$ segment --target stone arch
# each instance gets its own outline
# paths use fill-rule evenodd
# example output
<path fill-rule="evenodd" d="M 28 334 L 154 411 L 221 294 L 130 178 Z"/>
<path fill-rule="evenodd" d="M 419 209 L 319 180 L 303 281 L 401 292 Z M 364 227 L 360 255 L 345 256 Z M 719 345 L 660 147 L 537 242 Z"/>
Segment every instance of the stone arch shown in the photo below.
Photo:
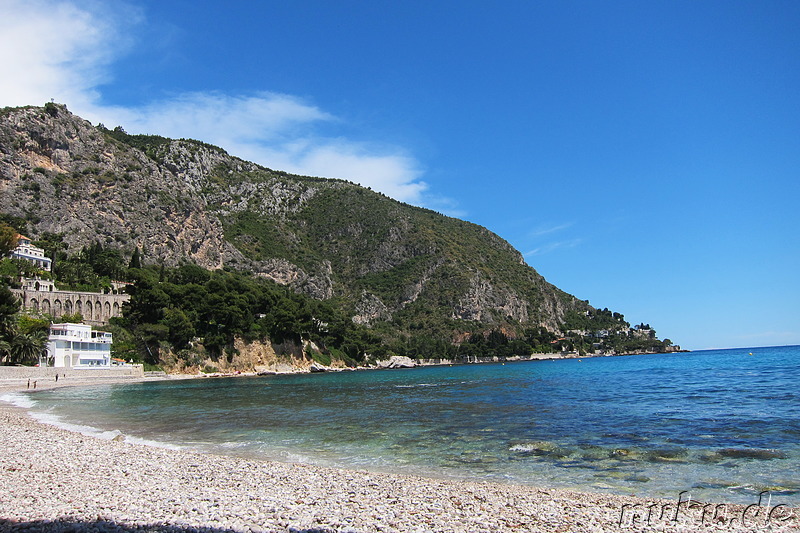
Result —
<path fill-rule="evenodd" d="M 46 298 L 42 300 L 41 305 L 41 309 L 42 313 L 46 314 L 50 314 L 51 310 L 51 305 L 49 299 Z"/>
<path fill-rule="evenodd" d="M 85 314 L 84 318 L 90 321 L 93 317 L 93 311 L 92 304 L 91 302 L 87 300 L 85 304 Z"/>
<path fill-rule="evenodd" d="M 72 301 L 68 299 L 69 300 L 65 300 L 64 305 L 64 313 L 67 314 L 72 314 L 73 305 Z"/>
<path fill-rule="evenodd" d="M 82 302 L 79 300 L 78 299 L 75 303 L 75 313 L 80 314 L 82 314 Z"/>
<path fill-rule="evenodd" d="M 32 298 L 30 301 L 30 306 L 33 311 L 38 313 L 40 309 L 40 305 L 38 300 L 36 298 Z"/>
<path fill-rule="evenodd" d="M 53 315 L 57 317 L 62 315 L 62 303 L 60 299 L 56 299 L 53 303 Z"/>
<path fill-rule="evenodd" d="M 98 301 L 99 302 L 95 302 L 95 307 L 94 311 L 95 321 L 96 319 L 98 321 L 102 319 L 102 304 Z"/>
<path fill-rule="evenodd" d="M 104 313 L 103 318 L 107 320 L 111 315 L 111 305 L 109 301 L 106 301 L 104 305 Z"/>
<path fill-rule="evenodd" d="M 116 317 L 120 316 L 120 307 L 119 303 L 115 301 L 112 307 L 112 315 L 110 316 Z"/>

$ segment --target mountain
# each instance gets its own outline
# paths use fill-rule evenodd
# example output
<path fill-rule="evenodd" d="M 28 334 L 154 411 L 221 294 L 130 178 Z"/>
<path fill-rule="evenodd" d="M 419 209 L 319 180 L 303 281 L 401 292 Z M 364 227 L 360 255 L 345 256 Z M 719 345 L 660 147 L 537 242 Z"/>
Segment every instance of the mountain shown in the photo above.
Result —
<path fill-rule="evenodd" d="M 273 170 L 233 157 L 220 148 L 194 140 L 174 140 L 152 135 L 128 135 L 120 126 L 111 131 L 72 114 L 62 105 L 49 103 L 42 107 L 6 108 L 0 110 L 0 212 L 25 219 L 30 238 L 59 233 L 71 252 L 98 243 L 131 252 L 138 247 L 145 263 L 173 266 L 189 261 L 207 269 L 246 271 L 317 299 L 335 302 L 357 323 L 393 337 L 408 337 L 423 332 L 459 343 L 475 332 L 501 331 L 512 339 L 533 328 L 543 328 L 561 335 L 580 317 L 593 316 L 596 310 L 544 280 L 507 241 L 483 227 L 400 202 L 347 181 L 300 176 Z"/>

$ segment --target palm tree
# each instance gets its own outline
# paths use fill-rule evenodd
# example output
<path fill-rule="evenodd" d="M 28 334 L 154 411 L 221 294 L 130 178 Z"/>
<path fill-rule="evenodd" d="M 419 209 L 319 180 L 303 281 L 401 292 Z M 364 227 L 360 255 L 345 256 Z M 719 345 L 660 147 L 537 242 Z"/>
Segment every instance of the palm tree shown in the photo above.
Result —
<path fill-rule="evenodd" d="M 46 341 L 46 337 L 42 331 L 37 331 L 28 334 L 22 333 L 17 334 L 13 339 L 11 343 L 11 347 L 12 359 L 17 362 L 22 364 L 29 363 L 33 363 L 37 362 L 40 355 L 44 349 Z"/>
<path fill-rule="evenodd" d="M 13 337 L 16 333 L 17 328 L 17 324 L 16 315 L 4 315 L 0 314 L 0 339 L 5 339 L 7 340 Z"/>
<path fill-rule="evenodd" d="M 12 347 L 11 343 L 7 340 L 3 339 L 0 339 L 0 364 L 5 363 L 11 357 Z"/>

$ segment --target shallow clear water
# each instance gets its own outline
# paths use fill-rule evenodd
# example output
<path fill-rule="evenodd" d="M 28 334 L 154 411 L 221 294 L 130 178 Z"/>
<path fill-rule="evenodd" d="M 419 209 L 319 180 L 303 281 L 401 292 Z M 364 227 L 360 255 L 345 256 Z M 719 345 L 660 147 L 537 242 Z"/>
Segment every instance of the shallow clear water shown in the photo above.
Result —
<path fill-rule="evenodd" d="M 800 392 L 796 386 L 800 368 L 800 346 L 570 360 L 423 368 L 402 370 L 175 381 L 43 391 L 28 395 L 38 416 L 64 424 L 69 423 L 170 445 L 251 457 L 360 468 L 672 498 L 685 489 L 697 500 L 753 503 L 761 490 L 770 490 L 774 501 L 800 506 Z"/>

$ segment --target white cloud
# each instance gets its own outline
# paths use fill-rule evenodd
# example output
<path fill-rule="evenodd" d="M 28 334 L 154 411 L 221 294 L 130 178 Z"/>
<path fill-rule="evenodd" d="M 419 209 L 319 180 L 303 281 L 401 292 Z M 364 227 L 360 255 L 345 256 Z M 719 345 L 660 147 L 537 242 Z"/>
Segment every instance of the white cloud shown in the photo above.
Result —
<path fill-rule="evenodd" d="M 282 163 L 281 168 L 305 175 L 329 177 L 349 180 L 380 191 L 394 198 L 406 201 L 419 201 L 423 192 L 427 189 L 427 185 L 419 179 L 421 174 L 414 159 L 399 153 L 374 153 L 366 146 L 346 141 L 340 141 L 329 143 L 295 143 L 290 146 L 284 146 L 269 158 Z"/>
<path fill-rule="evenodd" d="M 79 8 L 73 3 L 42 0 L 0 0 L 0 62 L 3 66 L 3 76 L 0 85 L 0 102 L 5 106 L 30 105 L 42 105 L 51 99 L 61 102 L 68 102 L 72 107 L 85 109 L 92 106 L 100 98 L 96 87 L 107 79 L 106 70 L 116 54 L 125 47 L 127 39 L 116 31 L 120 18 L 124 18 L 128 24 L 135 24 L 139 18 L 135 10 L 120 3 L 114 13 L 97 4 L 93 11 Z"/>
<path fill-rule="evenodd" d="M 41 105 L 51 99 L 65 104 L 75 113 L 95 123 L 102 122 L 109 127 L 120 125 L 130 133 L 145 133 L 198 139 L 222 147 L 232 154 L 276 169 L 308 175 L 348 179 L 406 202 L 424 204 L 427 185 L 421 178 L 422 173 L 416 160 L 399 148 L 388 148 L 350 139 L 320 137 L 315 126 L 322 122 L 335 124 L 338 119 L 331 114 L 296 97 L 268 92 L 245 95 L 187 92 L 137 107 L 123 107 L 105 104 L 102 99 L 101 84 L 110 81 L 110 69 L 132 41 L 135 26 L 146 22 L 140 11 L 117 1 L 111 4 L 49 0 L 0 0 L 0 59 L 4 72 L 0 85 L 0 106 Z"/>
<path fill-rule="evenodd" d="M 528 257 L 548 254 L 560 249 L 567 249 L 576 247 L 582 243 L 582 239 L 578 238 L 574 239 L 549 243 L 533 249 L 523 254 L 524 257 Z"/>
<path fill-rule="evenodd" d="M 117 109 L 119 120 L 124 121 L 126 130 L 175 137 L 193 138 L 209 142 L 213 139 L 233 144 L 246 144 L 255 140 L 262 142 L 279 141 L 295 132 L 298 126 L 321 120 L 333 120 L 330 115 L 291 96 L 269 93 L 263 93 L 247 96 L 231 96 L 219 93 L 188 93 L 133 109 Z"/>

